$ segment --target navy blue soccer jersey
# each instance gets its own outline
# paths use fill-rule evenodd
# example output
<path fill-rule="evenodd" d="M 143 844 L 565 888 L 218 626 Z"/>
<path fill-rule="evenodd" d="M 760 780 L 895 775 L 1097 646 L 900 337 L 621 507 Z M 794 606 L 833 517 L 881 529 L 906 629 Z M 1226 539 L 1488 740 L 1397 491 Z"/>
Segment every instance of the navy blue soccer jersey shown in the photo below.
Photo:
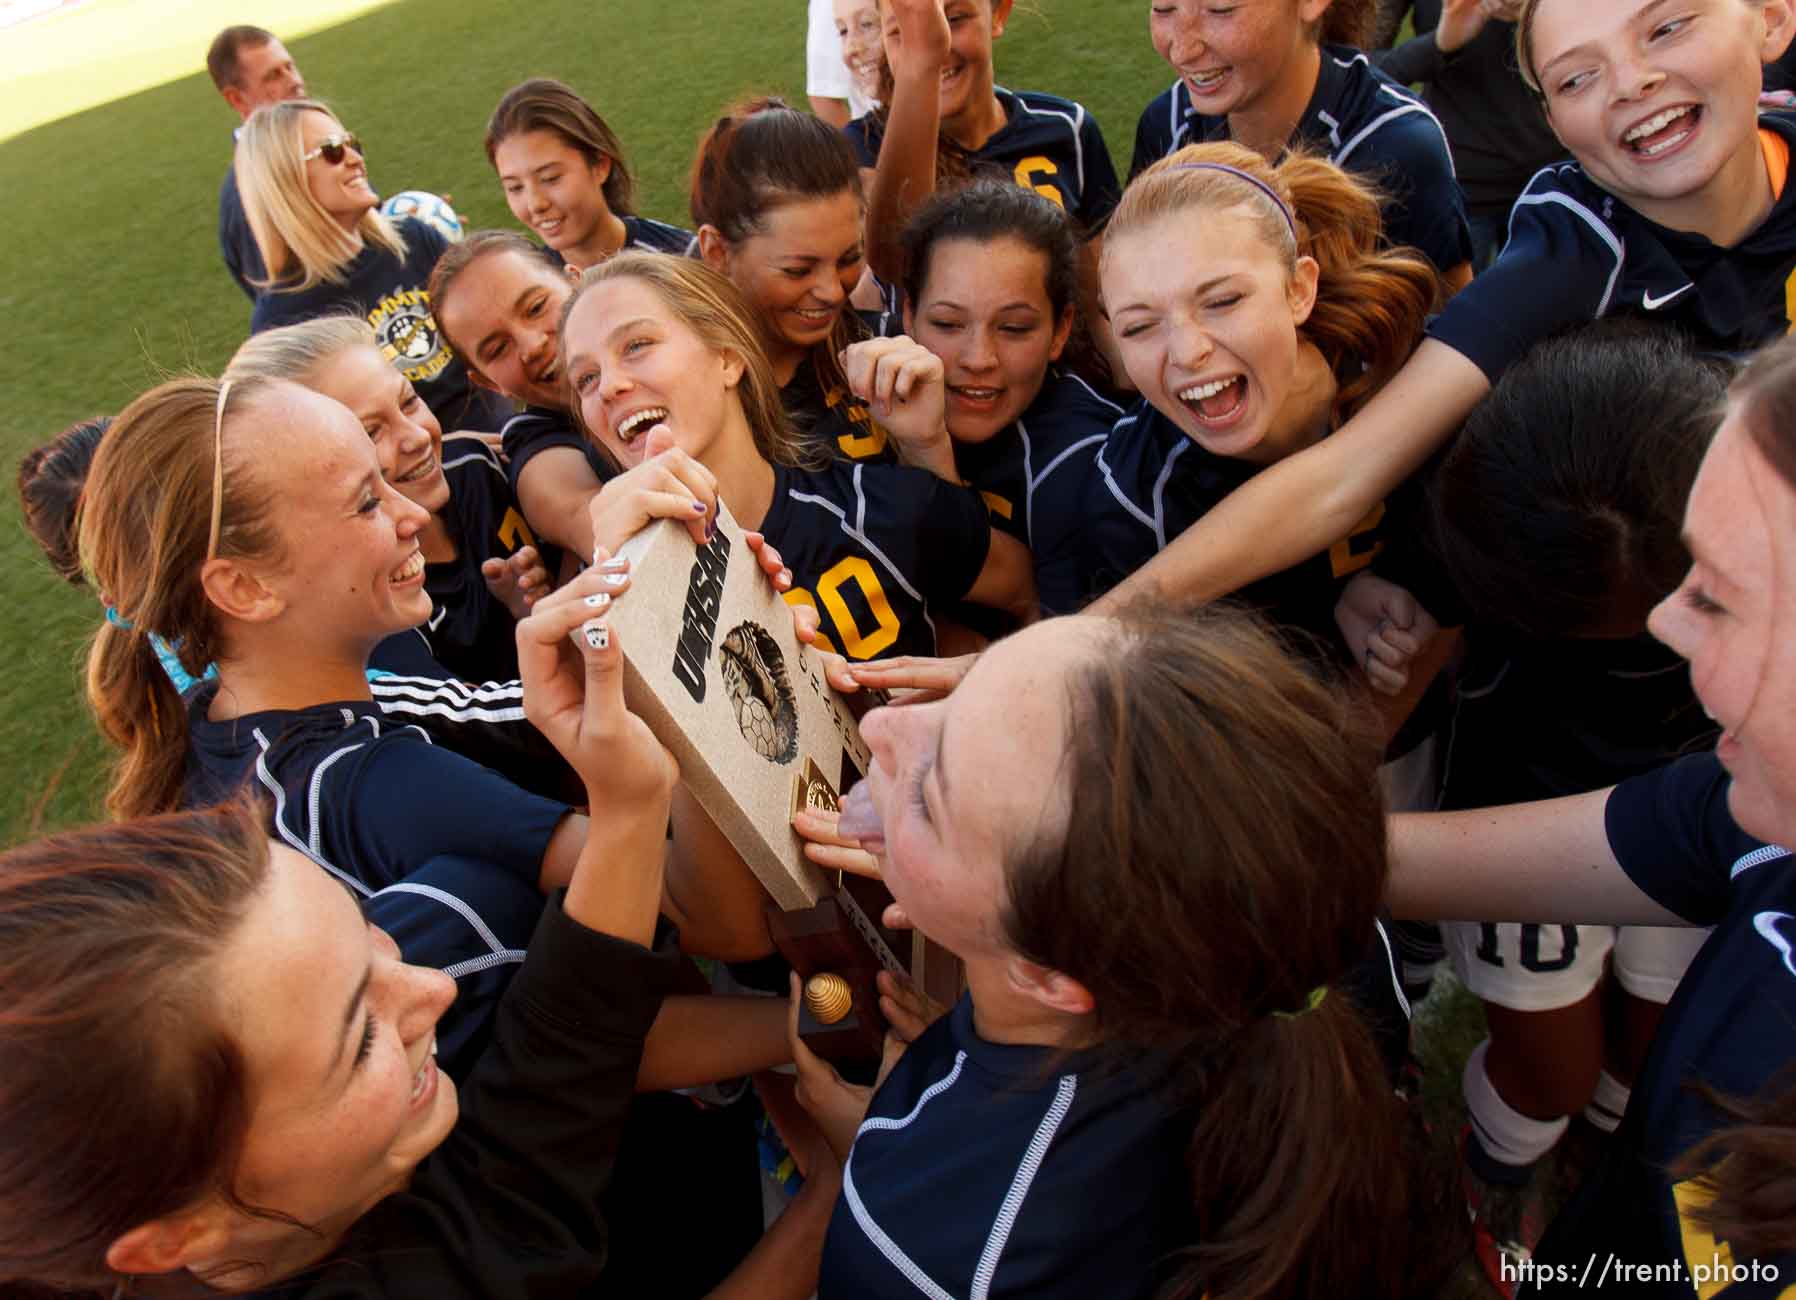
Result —
<path fill-rule="evenodd" d="M 695 256 L 697 251 L 697 238 L 692 232 L 671 224 L 640 216 L 625 216 L 620 218 L 625 227 L 626 235 L 622 250 L 666 253 L 681 256 Z M 559 251 L 545 246 L 543 252 L 557 267 L 565 267 L 567 262 Z"/>
<path fill-rule="evenodd" d="M 1620 1127 L 1573 1201 L 1558 1215 L 1533 1258 L 1537 1268 L 1522 1295 L 1582 1295 L 1579 1278 L 1609 1277 L 1628 1295 L 1692 1296 L 1694 1268 L 1728 1266 L 1731 1284 L 1701 1289 L 1702 1297 L 1781 1297 L 1796 1278 L 1796 1252 L 1754 1262 L 1712 1235 L 1691 1216 L 1708 1201 L 1705 1191 L 1691 1181 L 1673 1182 L 1668 1169 L 1684 1152 L 1728 1121 L 1691 1085 L 1704 1084 L 1726 1097 L 1757 1097 L 1796 1060 L 1790 1027 L 1796 1023 L 1796 869 L 1787 850 L 1759 842 L 1740 829 L 1727 808 L 1728 775 L 1712 755 L 1697 755 L 1621 784 L 1610 794 L 1605 815 L 1610 848 L 1630 878 L 1655 901 L 1696 926 L 1715 926 L 1669 1003 Z M 1620 1278 L 1616 1263 L 1655 1266 L 1655 1276 Z"/>
<path fill-rule="evenodd" d="M 1445 752 L 1440 808 L 1462 810 L 1599 790 L 1713 744 L 1716 737 L 1694 694 L 1687 662 L 1646 632 L 1630 638 L 1533 639 L 1476 623 L 1467 628 L 1465 659 L 1457 677 Z"/>
<path fill-rule="evenodd" d="M 533 457 L 551 447 L 567 447 L 580 452 L 596 477 L 603 483 L 615 476 L 618 471 L 575 425 L 569 413 L 529 405 L 505 423 L 501 431 L 508 485 L 515 501 L 520 475 Z"/>
<path fill-rule="evenodd" d="M 879 292 L 880 306 L 876 309 L 856 308 L 856 314 L 871 337 L 880 338 L 895 337 L 905 333 L 903 326 L 903 293 L 898 285 L 885 282 L 869 272 L 868 276 Z"/>
<path fill-rule="evenodd" d="M 217 684 L 204 683 L 189 694 L 190 745 L 184 804 L 195 807 L 227 797 L 246 785 L 272 804 L 272 834 L 340 880 L 397 939 L 407 960 L 451 971 L 464 991 L 439 1025 L 439 1045 L 458 1065 L 476 1054 L 496 998 L 528 943 L 543 901 L 537 887 L 543 857 L 553 831 L 570 809 L 568 805 L 527 793 L 495 773 L 433 742 L 421 728 L 397 722 L 368 701 L 347 701 L 298 710 L 271 710 L 214 723 L 206 717 Z"/>
<path fill-rule="evenodd" d="M 837 462 L 815 472 L 775 466 L 774 497 L 760 529 L 794 574 L 794 585 L 785 600 L 817 608 L 822 620 L 822 646 L 856 660 L 935 653 L 935 630 L 930 611 L 947 608 L 967 594 L 984 566 L 992 535 L 983 503 L 975 493 L 915 467 Z"/>
<path fill-rule="evenodd" d="M 514 621 L 508 609 L 491 595 L 480 569 L 485 559 L 506 557 L 524 546 L 538 545 L 516 504 L 503 465 L 483 439 L 470 435 L 444 437 L 440 456 L 451 494 L 443 516 L 458 553 L 455 560 L 426 564 L 425 587 L 434 602 L 428 625 L 430 646 L 438 659 L 454 676 L 475 682 L 508 680 L 518 677 Z M 548 547 L 541 560 L 551 574 L 557 571 L 560 552 Z"/>
<path fill-rule="evenodd" d="M 691 256 L 696 253 L 697 241 L 693 232 L 671 224 L 640 216 L 621 217 L 626 229 L 625 248 L 639 251 L 662 252 L 682 256 Z"/>
<path fill-rule="evenodd" d="M 370 242 L 342 271 L 342 282 L 325 281 L 304 290 L 261 290 L 252 308 L 251 334 L 343 311 L 353 312 L 370 324 L 383 355 L 404 374 L 446 430 L 498 431 L 509 411 L 509 403 L 489 391 L 475 387 L 434 318 L 427 289 L 430 272 L 449 243 L 438 230 L 412 217 L 394 222 L 408 249 L 402 259 Z"/>
<path fill-rule="evenodd" d="M 388 718 L 422 727 L 434 741 L 500 775 L 524 789 L 559 801 L 584 802 L 584 786 L 562 757 L 526 718 L 522 706 L 522 683 L 516 680 L 472 682 L 457 679 L 438 661 L 421 627 L 383 639 L 370 654 L 367 676 L 375 704 Z"/>
<path fill-rule="evenodd" d="M 1392 244 L 1415 246 L 1443 272 L 1471 260 L 1471 246 L 1463 195 L 1455 175 L 1447 139 L 1438 120 L 1420 97 L 1375 69 L 1363 52 L 1345 46 L 1323 45 L 1317 85 L 1291 139 L 1327 156 L 1329 160 L 1379 186 L 1385 197 L 1382 207 L 1384 234 Z M 1130 176 L 1187 144 L 1230 139 L 1227 116 L 1197 114 L 1182 79 L 1148 105 L 1138 124 Z"/>
<path fill-rule="evenodd" d="M 1131 1074 L 1096 1071 L 1088 1053 L 1058 1059 L 1053 1048 L 987 1043 L 974 1030 L 971 999 L 965 996 L 907 1049 L 873 1099 L 843 1172 L 843 1187 L 825 1240 L 819 1300 L 937 1297 L 1145 1297 L 1153 1294 L 1168 1253 L 1193 1239 L 1190 1192 L 1182 1160 L 1190 1126 Z"/>
<path fill-rule="evenodd" d="M 826 384 L 818 373 L 814 359 L 807 356 L 781 390 L 782 407 L 790 420 L 805 438 L 827 448 L 835 459 L 851 462 L 897 463 L 897 456 L 887 431 L 873 417 L 867 405 L 844 386 L 833 382 Z"/>
<path fill-rule="evenodd" d="M 1478 365 L 1492 383 L 1537 342 L 1559 330 L 1611 315 L 1635 316 L 1681 330 L 1698 350 L 1742 355 L 1790 331 L 1792 296 L 1796 296 L 1796 187 L 1783 185 L 1766 220 L 1732 248 L 1719 247 L 1700 234 L 1670 230 L 1653 222 L 1597 186 L 1576 162 L 1563 162 L 1537 172 L 1511 211 L 1508 240 L 1496 262 L 1447 305 L 1427 331 Z M 1770 112 L 1760 117 L 1761 126 L 1777 143 L 1766 148 L 1786 155 L 1796 136 L 1796 114 Z"/>
<path fill-rule="evenodd" d="M 955 443 L 957 467 L 968 484 L 979 491 L 994 526 L 1029 546 L 1035 561 L 1038 592 L 1043 609 L 1052 613 L 1068 612 L 1077 605 L 1077 551 L 1083 532 L 1083 497 L 1097 451 L 1124 410 L 1073 374 L 1051 370 L 1040 393 L 1016 423 L 982 443 Z"/>
<path fill-rule="evenodd" d="M 1143 398 L 1114 427 L 1098 453 L 1095 473 L 1088 478 L 1082 514 L 1085 536 L 1081 546 L 1080 599 L 1095 598 L 1124 580 L 1261 468 L 1251 462 L 1211 455 Z M 1280 625 L 1302 629 L 1339 648 L 1332 612 L 1342 583 L 1369 563 L 1382 547 L 1389 527 L 1385 502 L 1378 505 L 1344 538 L 1318 554 L 1233 593 Z"/>
<path fill-rule="evenodd" d="M 989 167 L 1053 200 L 1074 218 L 1083 234 L 1099 232 L 1120 199 L 1120 187 L 1100 127 L 1086 109 L 1076 102 L 1040 92 L 1014 92 L 994 86 L 994 92 L 1005 113 L 1006 123 L 971 156 L 976 171 Z M 876 167 L 885 125 L 880 115 L 868 114 L 849 123 L 844 129 L 865 168 Z"/>

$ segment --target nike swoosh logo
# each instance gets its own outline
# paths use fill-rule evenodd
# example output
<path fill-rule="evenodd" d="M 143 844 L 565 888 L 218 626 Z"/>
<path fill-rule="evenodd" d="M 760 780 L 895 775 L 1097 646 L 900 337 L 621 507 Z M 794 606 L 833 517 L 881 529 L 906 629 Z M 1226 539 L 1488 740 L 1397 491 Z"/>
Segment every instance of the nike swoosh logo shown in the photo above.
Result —
<path fill-rule="evenodd" d="M 1672 292 L 1656 298 L 1649 292 L 1643 292 L 1641 301 L 1645 310 L 1652 311 L 1659 309 L 1693 288 L 1694 284 L 1687 284 Z"/>
<path fill-rule="evenodd" d="M 449 612 L 446 607 L 438 607 L 434 611 L 427 624 L 431 630 L 435 631 Z"/>

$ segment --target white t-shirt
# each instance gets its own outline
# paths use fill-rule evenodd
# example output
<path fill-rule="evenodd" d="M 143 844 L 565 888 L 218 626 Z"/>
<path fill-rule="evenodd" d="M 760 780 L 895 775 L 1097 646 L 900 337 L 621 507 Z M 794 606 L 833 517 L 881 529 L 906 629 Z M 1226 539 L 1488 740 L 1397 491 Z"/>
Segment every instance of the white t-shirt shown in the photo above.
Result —
<path fill-rule="evenodd" d="M 809 0 L 809 18 L 806 50 L 807 70 L 806 95 L 849 100 L 853 92 L 852 79 L 844 60 L 841 39 L 837 29 L 832 0 Z"/>

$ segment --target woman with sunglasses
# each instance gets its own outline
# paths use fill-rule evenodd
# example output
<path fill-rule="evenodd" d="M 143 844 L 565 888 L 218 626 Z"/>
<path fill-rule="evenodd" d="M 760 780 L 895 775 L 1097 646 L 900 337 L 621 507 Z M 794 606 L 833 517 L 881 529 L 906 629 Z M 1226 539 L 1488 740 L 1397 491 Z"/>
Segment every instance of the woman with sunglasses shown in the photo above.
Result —
<path fill-rule="evenodd" d="M 245 124 L 237 144 L 236 173 L 248 220 L 269 274 L 252 310 L 251 333 L 349 309 L 373 327 L 382 351 L 405 375 L 446 429 L 498 431 L 508 411 L 502 402 L 472 386 L 434 319 L 427 290 L 429 273 L 448 243 L 433 229 L 416 219 L 389 220 L 378 212 L 379 197 L 369 183 L 361 144 L 321 102 L 297 100 L 260 108 Z"/>

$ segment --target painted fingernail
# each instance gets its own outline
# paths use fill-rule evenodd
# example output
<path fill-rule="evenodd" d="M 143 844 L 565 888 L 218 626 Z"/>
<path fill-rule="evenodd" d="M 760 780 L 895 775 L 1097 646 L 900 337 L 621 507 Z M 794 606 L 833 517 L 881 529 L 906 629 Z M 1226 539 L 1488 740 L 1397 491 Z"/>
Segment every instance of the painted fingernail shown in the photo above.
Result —
<path fill-rule="evenodd" d="M 620 588 L 628 582 L 628 574 L 621 573 L 606 573 L 602 575 L 603 582 L 609 586 L 616 588 Z"/>
<path fill-rule="evenodd" d="M 628 558 L 620 555 L 611 557 L 599 565 L 602 572 L 619 572 L 628 568 L 630 563 Z"/>
<path fill-rule="evenodd" d="M 584 597 L 583 604 L 589 608 L 596 610 L 601 610 L 607 607 L 611 602 L 611 596 L 605 593 L 596 593 Z"/>
<path fill-rule="evenodd" d="M 582 624 L 578 630 L 587 647 L 594 651 L 602 651 L 608 648 L 610 636 L 608 624 L 602 619 L 592 619 Z"/>
<path fill-rule="evenodd" d="M 708 508 L 704 502 L 696 499 L 691 502 L 692 512 L 697 515 L 702 515 L 706 513 Z"/>

